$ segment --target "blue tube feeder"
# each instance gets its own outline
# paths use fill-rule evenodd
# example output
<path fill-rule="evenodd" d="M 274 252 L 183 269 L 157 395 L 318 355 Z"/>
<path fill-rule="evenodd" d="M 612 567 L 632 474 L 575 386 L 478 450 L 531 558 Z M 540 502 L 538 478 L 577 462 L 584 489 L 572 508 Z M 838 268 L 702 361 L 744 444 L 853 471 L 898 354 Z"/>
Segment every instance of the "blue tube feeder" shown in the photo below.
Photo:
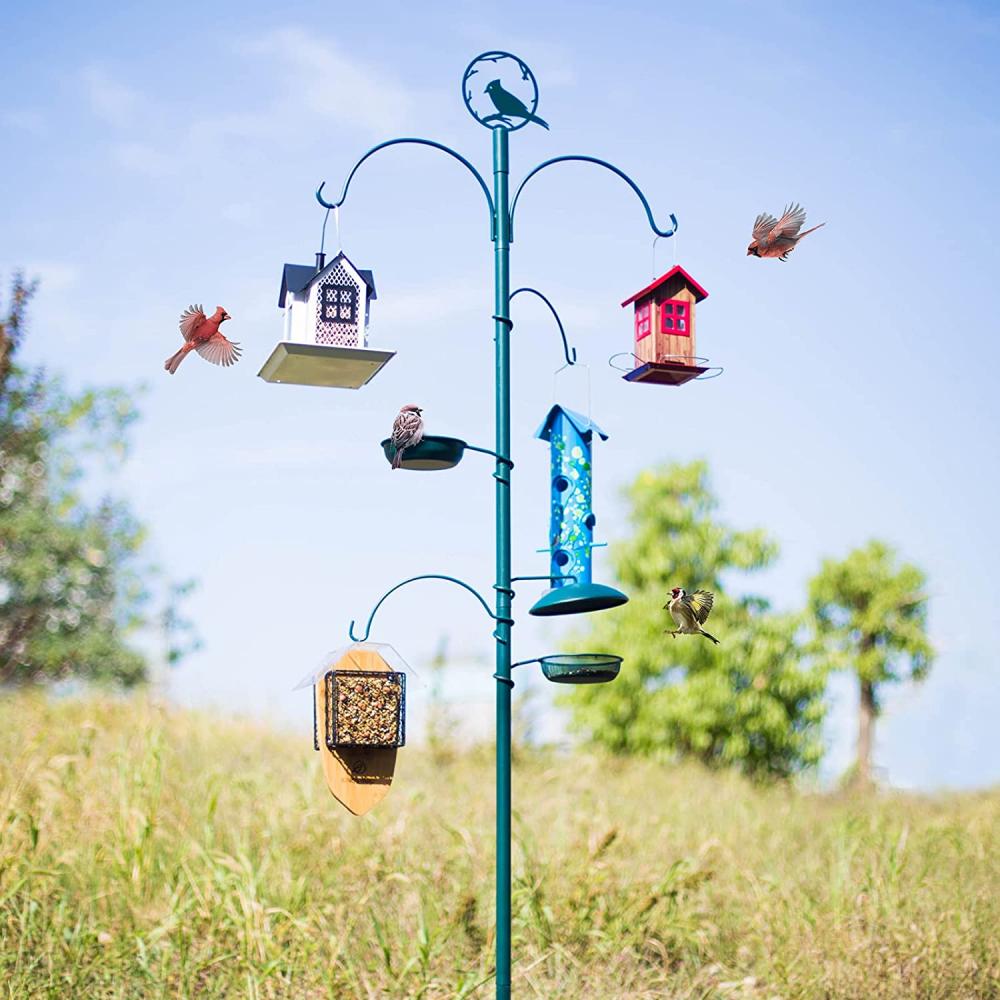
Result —
<path fill-rule="evenodd" d="M 593 529 L 597 521 L 592 509 L 592 444 L 595 431 L 605 441 L 609 436 L 590 419 L 558 405 L 552 407 L 536 434 L 538 438 L 548 441 L 550 446 L 550 477 L 551 487 L 549 548 L 550 570 L 555 586 L 530 608 L 531 615 L 546 616 L 580 613 L 614 607 L 626 603 L 629 597 L 614 588 L 592 582 Z"/>

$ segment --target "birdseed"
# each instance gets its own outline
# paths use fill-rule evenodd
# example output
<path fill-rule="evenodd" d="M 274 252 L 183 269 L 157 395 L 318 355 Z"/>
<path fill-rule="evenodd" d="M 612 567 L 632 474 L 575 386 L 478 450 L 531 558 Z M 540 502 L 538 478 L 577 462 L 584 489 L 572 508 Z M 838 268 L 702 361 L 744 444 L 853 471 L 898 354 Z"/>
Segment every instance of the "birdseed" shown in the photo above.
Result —
<path fill-rule="evenodd" d="M 375 672 L 355 673 L 336 672 L 333 677 L 328 703 L 332 743 L 336 745 L 395 746 L 398 742 L 402 690 L 399 676 Z"/>

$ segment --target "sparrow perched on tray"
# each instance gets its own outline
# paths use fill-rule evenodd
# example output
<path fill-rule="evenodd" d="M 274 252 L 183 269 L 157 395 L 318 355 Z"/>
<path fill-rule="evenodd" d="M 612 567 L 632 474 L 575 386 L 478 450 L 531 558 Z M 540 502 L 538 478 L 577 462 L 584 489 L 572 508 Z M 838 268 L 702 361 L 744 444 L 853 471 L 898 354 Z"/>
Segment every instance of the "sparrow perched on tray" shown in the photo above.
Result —
<path fill-rule="evenodd" d="M 391 466 L 394 470 L 401 467 L 405 450 L 415 446 L 423 439 L 424 429 L 422 417 L 422 409 L 414 404 L 407 404 L 401 408 L 393 424 L 390 440 L 394 450 Z"/>
<path fill-rule="evenodd" d="M 682 588 L 674 587 L 671 591 L 671 597 L 664 608 L 668 610 L 678 628 L 668 633 L 675 637 L 678 634 L 700 634 L 715 644 L 720 644 L 716 638 L 701 627 L 707 620 L 713 608 L 714 596 L 711 591 L 697 590 L 689 594 Z"/>

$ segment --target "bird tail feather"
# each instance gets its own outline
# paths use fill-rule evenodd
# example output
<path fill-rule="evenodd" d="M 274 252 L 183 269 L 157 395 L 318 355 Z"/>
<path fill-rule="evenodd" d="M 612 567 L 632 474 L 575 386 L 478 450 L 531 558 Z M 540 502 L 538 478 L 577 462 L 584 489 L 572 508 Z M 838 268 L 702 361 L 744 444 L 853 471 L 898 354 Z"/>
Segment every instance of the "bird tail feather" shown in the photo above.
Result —
<path fill-rule="evenodd" d="M 391 468 L 396 469 L 400 468 L 403 457 L 403 449 L 396 448 L 391 461 Z"/>
<path fill-rule="evenodd" d="M 701 629 L 700 628 L 699 633 L 708 639 L 716 645 L 720 644 L 719 640 L 705 630 Z"/>
<path fill-rule="evenodd" d="M 164 367 L 170 374 L 174 374 L 178 368 L 181 362 L 186 355 L 187 351 L 182 348 L 169 358 L 166 361 Z"/>
<path fill-rule="evenodd" d="M 817 225 L 799 234 L 798 239 L 800 240 L 806 235 L 812 232 L 817 230 L 822 227 L 825 226 L 825 222 Z"/>

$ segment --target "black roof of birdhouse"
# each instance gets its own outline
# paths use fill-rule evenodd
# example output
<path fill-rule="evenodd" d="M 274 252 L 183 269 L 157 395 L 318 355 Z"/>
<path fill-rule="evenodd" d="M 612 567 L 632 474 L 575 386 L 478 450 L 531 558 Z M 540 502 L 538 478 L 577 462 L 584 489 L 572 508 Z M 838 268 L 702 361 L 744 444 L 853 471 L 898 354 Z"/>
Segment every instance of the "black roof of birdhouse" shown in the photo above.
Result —
<path fill-rule="evenodd" d="M 699 302 L 708 297 L 708 292 L 679 265 L 676 265 L 663 275 L 647 286 L 621 303 L 623 307 L 648 296 L 665 283 L 678 276 L 688 285 L 695 296 L 695 301 Z"/>
<path fill-rule="evenodd" d="M 372 270 L 357 268 L 341 251 L 334 259 L 318 268 L 314 265 L 306 265 L 284 264 L 281 287 L 279 295 L 279 308 L 284 308 L 287 293 L 298 294 L 306 290 L 316 277 L 339 259 L 345 260 L 359 275 L 365 283 L 369 290 L 369 298 L 373 300 L 377 298 Z"/>

